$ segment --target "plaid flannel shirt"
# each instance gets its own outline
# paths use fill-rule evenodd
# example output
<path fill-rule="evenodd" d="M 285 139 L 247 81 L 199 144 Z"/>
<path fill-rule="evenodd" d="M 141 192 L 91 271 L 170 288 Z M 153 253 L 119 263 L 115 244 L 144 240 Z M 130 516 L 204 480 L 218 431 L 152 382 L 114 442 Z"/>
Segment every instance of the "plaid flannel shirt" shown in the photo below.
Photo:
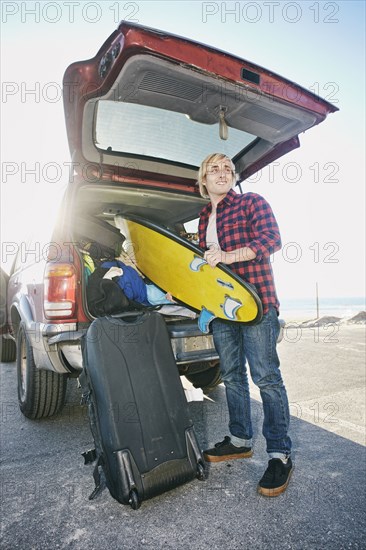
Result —
<path fill-rule="evenodd" d="M 236 261 L 228 266 L 244 280 L 254 285 L 263 304 L 263 313 L 267 312 L 270 305 L 274 306 L 278 312 L 279 306 L 270 259 L 270 255 L 281 248 L 281 238 L 277 223 L 271 208 L 267 201 L 259 195 L 254 193 L 237 194 L 234 190 L 230 190 L 217 206 L 216 220 L 217 232 L 220 248 L 226 252 L 234 251 L 247 246 L 256 253 L 256 258 L 248 261 Z M 206 249 L 210 246 L 206 241 L 206 234 L 208 222 L 212 209 L 211 202 L 201 211 L 199 226 L 199 243 L 202 248 Z"/>

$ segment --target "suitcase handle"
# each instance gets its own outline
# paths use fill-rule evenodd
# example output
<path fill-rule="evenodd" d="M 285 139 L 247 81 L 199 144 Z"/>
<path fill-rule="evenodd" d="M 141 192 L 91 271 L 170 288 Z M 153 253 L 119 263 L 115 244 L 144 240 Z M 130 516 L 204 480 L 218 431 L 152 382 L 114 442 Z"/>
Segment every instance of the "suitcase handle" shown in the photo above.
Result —
<path fill-rule="evenodd" d="M 110 315 L 108 317 L 115 319 L 119 319 L 133 322 L 135 319 L 139 319 L 149 315 L 150 314 L 146 311 L 139 311 L 135 310 L 137 311 L 130 311 L 122 312 Z"/>
<path fill-rule="evenodd" d="M 131 317 L 135 316 L 136 317 L 152 311 L 157 311 L 161 309 L 163 305 L 143 305 L 143 306 L 137 303 L 136 304 L 136 308 L 118 312 L 117 313 L 109 314 L 110 317 L 117 318 Z"/>
<path fill-rule="evenodd" d="M 109 315 L 107 316 L 111 319 L 119 319 L 123 322 L 128 323 L 132 323 L 136 322 L 139 323 L 143 323 L 151 314 L 151 312 L 149 311 L 144 310 L 140 311 L 141 310 L 136 310 L 134 311 L 124 311 L 120 313 L 113 313 L 113 315 Z"/>

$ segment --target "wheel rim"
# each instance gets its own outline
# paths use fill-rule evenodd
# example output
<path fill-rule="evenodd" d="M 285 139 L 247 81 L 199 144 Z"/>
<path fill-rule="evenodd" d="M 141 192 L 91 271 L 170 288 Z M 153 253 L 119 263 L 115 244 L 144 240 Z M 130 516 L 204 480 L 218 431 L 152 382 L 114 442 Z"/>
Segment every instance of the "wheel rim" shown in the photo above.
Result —
<path fill-rule="evenodd" d="M 20 380 L 21 400 L 24 401 L 26 396 L 26 380 L 27 364 L 27 360 L 26 345 L 24 335 L 21 339 L 20 354 Z"/>

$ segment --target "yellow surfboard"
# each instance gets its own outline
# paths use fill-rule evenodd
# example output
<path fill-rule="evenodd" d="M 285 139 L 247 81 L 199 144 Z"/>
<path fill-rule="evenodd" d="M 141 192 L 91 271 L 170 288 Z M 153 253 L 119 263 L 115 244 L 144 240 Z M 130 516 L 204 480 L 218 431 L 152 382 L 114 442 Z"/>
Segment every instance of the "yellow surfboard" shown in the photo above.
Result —
<path fill-rule="evenodd" d="M 213 318 L 217 317 L 222 319 L 250 324 L 257 324 L 262 319 L 262 304 L 254 289 L 222 263 L 212 269 L 203 258 L 203 250 L 187 240 L 152 222 L 135 217 L 124 217 L 124 222 L 129 234 L 127 238 L 131 241 L 136 264 L 139 270 L 152 282 L 163 290 L 171 293 L 175 300 L 199 312 L 206 311 Z"/>

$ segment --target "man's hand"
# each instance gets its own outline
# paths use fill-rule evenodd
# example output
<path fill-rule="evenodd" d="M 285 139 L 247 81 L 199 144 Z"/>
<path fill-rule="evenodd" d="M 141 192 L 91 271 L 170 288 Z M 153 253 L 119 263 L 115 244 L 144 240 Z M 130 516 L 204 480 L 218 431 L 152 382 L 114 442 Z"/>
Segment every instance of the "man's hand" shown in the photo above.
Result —
<path fill-rule="evenodd" d="M 229 265 L 235 262 L 245 261 L 249 261 L 255 258 L 256 254 L 253 250 L 248 247 L 244 247 L 233 251 L 226 252 L 221 249 L 218 245 L 214 245 L 209 248 L 204 254 L 204 258 L 211 267 L 215 267 L 219 263 L 221 262 L 227 265 Z"/>
<path fill-rule="evenodd" d="M 227 261 L 228 259 L 228 254 L 226 253 L 217 246 L 211 246 L 204 254 L 204 258 L 211 267 L 215 267 L 219 262 L 225 263 L 232 263 Z"/>

